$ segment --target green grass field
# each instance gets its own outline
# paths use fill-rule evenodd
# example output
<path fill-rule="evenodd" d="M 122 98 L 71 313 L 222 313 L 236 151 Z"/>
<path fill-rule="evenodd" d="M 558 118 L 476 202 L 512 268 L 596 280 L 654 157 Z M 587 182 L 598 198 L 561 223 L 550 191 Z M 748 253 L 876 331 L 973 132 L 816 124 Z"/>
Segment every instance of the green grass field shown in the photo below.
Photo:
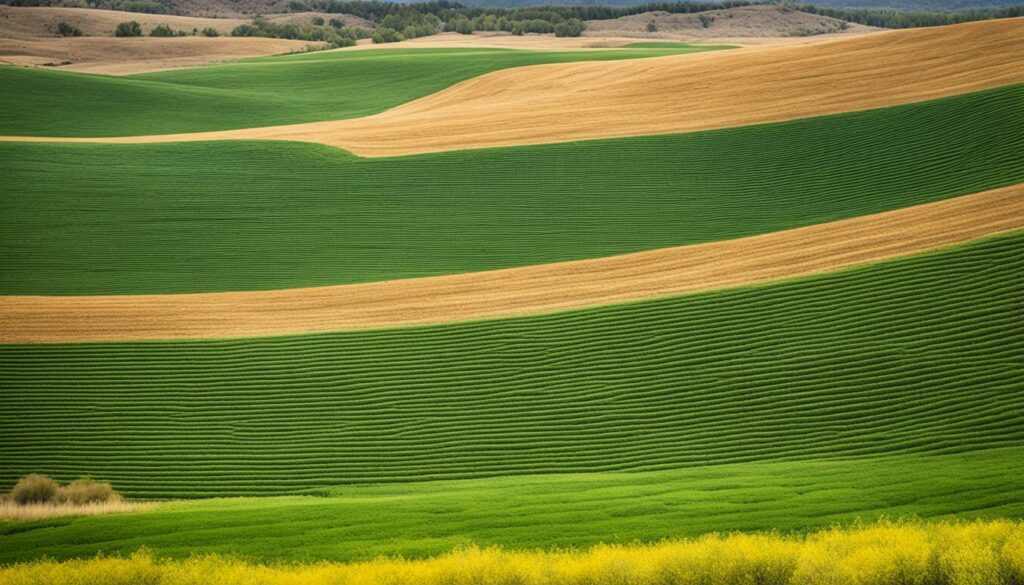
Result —
<path fill-rule="evenodd" d="M 0 346 L 0 392 L 5 398 L 0 417 L 0 486 L 29 472 L 44 472 L 66 480 L 86 473 L 109 480 L 129 496 L 151 497 L 277 494 L 333 485 L 572 472 L 639 471 L 770 460 L 800 460 L 906 453 L 944 453 L 1024 445 L 1022 286 L 1024 232 L 847 271 L 781 283 L 542 316 L 427 327 L 274 338 L 194 342 Z"/>
<path fill-rule="evenodd" d="M 693 46 L 665 48 L 575 51 L 527 51 L 492 49 L 387 49 L 356 51 L 336 51 L 254 59 L 221 65 L 121 77 L 113 77 L 0 66 L 0 135 L 63 136 L 107 136 L 156 134 L 253 127 L 356 117 L 376 113 L 440 90 L 464 80 L 504 68 L 551 63 L 642 58 L 694 52 Z"/>
<path fill-rule="evenodd" d="M 1024 85 L 913 105 L 785 123 L 689 134 L 364 160 L 336 149 L 299 143 L 237 142 L 140 145 L 49 144 L 0 144 L 5 173 L 0 174 L 0 229 L 5 235 L 0 254 L 0 294 L 76 294 L 185 292 L 289 288 L 455 273 L 594 257 L 753 235 L 890 210 L 1024 181 Z"/>
<path fill-rule="evenodd" d="M 518 548 L 581 547 L 603 542 L 624 543 L 700 535 L 712 531 L 804 531 L 858 520 L 871 521 L 881 517 L 931 519 L 1017 517 L 1024 515 L 1024 489 L 1016 479 L 1024 470 L 1024 449 L 1016 447 L 952 455 L 916 455 L 851 460 L 756 463 L 643 473 L 573 474 L 334 488 L 317 497 L 222 499 L 175 503 L 153 511 L 128 515 L 0 524 L 0 564 L 36 559 L 42 550 L 51 558 L 90 557 L 97 553 L 126 554 L 144 546 L 161 556 L 187 557 L 194 553 L 234 554 L 266 561 L 362 560 L 382 555 L 429 556 L 469 544 Z"/>

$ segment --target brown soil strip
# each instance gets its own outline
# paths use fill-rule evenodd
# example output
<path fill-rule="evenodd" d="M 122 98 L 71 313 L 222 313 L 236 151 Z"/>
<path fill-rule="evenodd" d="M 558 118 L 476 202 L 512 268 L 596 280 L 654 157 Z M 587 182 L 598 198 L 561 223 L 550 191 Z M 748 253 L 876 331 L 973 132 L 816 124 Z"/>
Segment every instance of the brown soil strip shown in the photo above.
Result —
<path fill-rule="evenodd" d="M 87 141 L 128 143 L 230 139 L 278 139 L 314 142 L 341 147 L 364 156 L 387 156 L 474 148 L 554 142 L 596 138 L 671 133 L 769 122 L 889 106 L 1024 82 L 1024 17 L 923 29 L 891 31 L 808 45 L 764 47 L 637 60 L 556 64 L 508 69 L 471 79 L 432 95 L 366 118 L 217 132 L 99 139 L 70 139 L 6 137 L 0 140 Z"/>
<path fill-rule="evenodd" d="M 56 297 L 34 296 L 0 296 L 0 343 L 36 343 L 241 337 L 429 324 L 539 313 L 737 286 L 821 273 L 928 250 L 1002 232 L 1024 229 L 1024 185 L 1019 185 L 900 210 L 741 239 L 664 249 L 604 258 L 446 276 L 289 290 L 188 294 Z"/>

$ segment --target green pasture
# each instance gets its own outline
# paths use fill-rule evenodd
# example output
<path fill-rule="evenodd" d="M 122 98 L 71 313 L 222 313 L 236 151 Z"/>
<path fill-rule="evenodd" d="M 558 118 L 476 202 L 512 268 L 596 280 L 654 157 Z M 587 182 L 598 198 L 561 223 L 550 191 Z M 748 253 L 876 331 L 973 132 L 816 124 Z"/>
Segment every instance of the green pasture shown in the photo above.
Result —
<path fill-rule="evenodd" d="M 66 481 L 85 474 L 111 481 L 127 495 L 137 497 L 188 497 L 280 494 L 333 485 L 577 472 L 644 471 L 769 460 L 799 460 L 909 453 L 945 453 L 1024 445 L 1024 338 L 1021 275 L 1024 271 L 1023 232 L 836 273 L 773 284 L 538 316 L 423 327 L 238 340 L 0 346 L 0 490 L 29 472 L 47 473 Z"/>
<path fill-rule="evenodd" d="M 227 142 L 133 145 L 0 143 L 0 234 L 0 294 L 97 294 L 189 292 L 289 288 L 447 274 L 587 258 L 754 235 L 901 208 L 1024 181 L 1024 85 L 917 104 L 785 123 L 697 133 L 364 160 L 330 147 L 284 142 Z"/>
<path fill-rule="evenodd" d="M 206 500 L 170 503 L 154 511 L 127 515 L 0 524 L 0 564 L 31 560 L 44 555 L 53 558 L 90 557 L 98 553 L 127 554 L 143 546 L 162 556 L 186 557 L 193 553 L 238 555 L 268 561 L 362 560 L 382 556 L 426 557 L 470 544 L 516 548 L 582 547 L 599 543 L 623 543 L 695 536 L 714 531 L 779 531 L 785 533 L 879 519 L 968 519 L 1024 516 L 1024 488 L 1017 479 L 1024 471 L 1024 449 L 1016 447 L 955 454 L 740 464 L 646 473 L 575 474 L 345 487 L 324 491 L 324 497 L 285 497 Z"/>
<path fill-rule="evenodd" d="M 695 52 L 695 47 L 562 51 L 532 51 L 489 49 L 403 49 L 343 50 L 254 59 L 227 64 L 122 77 L 115 77 L 15 67 L 0 67 L 0 135 L 63 136 L 113 136 L 173 133 L 253 127 L 356 117 L 372 114 L 438 91 L 466 79 L 505 68 L 552 63 L 643 58 Z"/>

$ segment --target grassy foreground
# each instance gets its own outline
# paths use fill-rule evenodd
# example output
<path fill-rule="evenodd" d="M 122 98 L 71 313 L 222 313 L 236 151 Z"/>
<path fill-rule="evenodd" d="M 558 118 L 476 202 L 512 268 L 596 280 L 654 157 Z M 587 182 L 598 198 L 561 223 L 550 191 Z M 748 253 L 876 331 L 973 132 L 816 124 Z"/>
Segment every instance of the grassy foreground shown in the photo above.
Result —
<path fill-rule="evenodd" d="M 645 545 L 604 545 L 581 551 L 516 552 L 493 549 L 468 548 L 425 560 L 382 559 L 351 565 L 330 564 L 268 566 L 212 556 L 200 557 L 184 561 L 160 561 L 143 552 L 127 558 L 101 558 L 61 563 L 50 561 L 0 568 L 0 585 L 55 585 L 87 583 L 107 585 L 137 585 L 141 583 L 159 583 L 163 585 L 274 585 L 278 584 L 387 585 L 653 585 L 669 583 L 675 585 L 811 585 L 834 584 L 878 585 L 901 584 L 930 585 L 1017 585 L 1024 581 L 1024 523 L 1006 520 L 960 524 L 883 524 L 849 529 L 833 529 L 798 538 L 766 534 L 709 535 L 695 540 L 671 541 Z"/>
<path fill-rule="evenodd" d="M 13 67 L 0 67 L 0 135 L 63 136 L 112 136 L 171 133 L 252 127 L 356 117 L 375 113 L 435 92 L 472 77 L 505 68 L 550 63 L 642 58 L 693 52 L 694 48 L 663 48 L 586 51 L 527 51 L 492 49 L 378 49 L 355 51 L 340 51 L 261 58 L 227 64 L 123 77 L 112 77 Z"/>
<path fill-rule="evenodd" d="M 748 463 L 640 473 L 584 473 L 324 488 L 318 495 L 198 500 L 162 503 L 143 513 L 0 524 L 0 564 L 38 560 L 43 553 L 52 559 L 90 558 L 99 553 L 129 555 L 143 547 L 159 557 L 186 558 L 199 554 L 230 555 L 263 562 L 363 561 L 380 556 L 427 558 L 469 545 L 523 550 L 650 542 L 723 531 L 778 531 L 799 533 L 883 518 L 918 518 L 930 520 L 1024 518 L 1024 489 L 1017 480 L 1024 471 L 1024 448 L 1016 447 L 956 454 L 887 456 L 855 459 Z"/>
<path fill-rule="evenodd" d="M 128 496 L 183 497 L 285 493 L 327 485 L 586 471 L 647 470 L 772 459 L 807 459 L 918 452 L 954 452 L 1024 444 L 1024 380 L 1020 274 L 1024 273 L 1024 232 L 851 270 L 776 284 L 539 316 L 411 328 L 268 338 L 211 341 L 0 346 L 0 392 L 5 397 L 0 422 L 0 487 L 31 471 L 68 479 L 87 474 L 106 480 Z"/>
<path fill-rule="evenodd" d="M 363 160 L 331 148 L 291 143 L 228 142 L 148 145 L 0 144 L 4 172 L 0 174 L 1 294 L 104 294 L 188 292 L 290 288 L 465 272 L 596 257 L 759 234 L 895 209 L 1024 181 L 1024 85 L 918 104 L 786 123 L 691 134 Z"/>

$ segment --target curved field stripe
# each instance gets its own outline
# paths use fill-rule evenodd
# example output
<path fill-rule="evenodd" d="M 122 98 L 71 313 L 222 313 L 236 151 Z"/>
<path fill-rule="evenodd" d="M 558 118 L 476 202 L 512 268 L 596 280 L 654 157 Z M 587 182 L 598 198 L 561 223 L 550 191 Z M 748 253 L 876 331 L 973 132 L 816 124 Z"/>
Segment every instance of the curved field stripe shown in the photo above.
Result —
<path fill-rule="evenodd" d="M 509 69 L 469 80 L 442 91 L 367 118 L 219 132 L 94 139 L 105 142 L 136 143 L 163 141 L 249 140 L 254 139 L 296 140 L 336 146 L 364 156 L 390 156 L 499 146 L 550 143 L 595 138 L 662 134 L 755 124 L 890 106 L 1024 82 L 1024 18 L 976 22 L 944 27 L 892 31 L 809 45 L 756 48 L 638 61 L 576 63 Z M 9 136 L 8 140 L 51 140 Z"/>
<path fill-rule="evenodd" d="M 1024 182 L 1024 84 L 917 104 L 792 122 L 688 134 L 364 160 L 335 149 L 308 144 L 230 142 L 151 145 L 0 144 L 0 234 L 0 295 L 150 294 L 289 289 L 481 271 L 592 258 L 757 235 L 892 210 Z"/>
<path fill-rule="evenodd" d="M 504 68 L 581 60 L 630 59 L 688 53 L 694 49 L 637 49 L 562 51 L 526 51 L 483 49 L 410 49 L 376 48 L 358 51 L 336 51 L 254 59 L 226 64 L 117 78 L 37 69 L 0 67 L 0 134 L 26 134 L 36 136 L 110 136 L 228 129 L 348 118 L 376 113 L 480 75 Z"/>
<path fill-rule="evenodd" d="M 128 295 L 67 297 L 15 296 L 0 297 L 0 342 L 13 343 L 241 337 L 439 323 L 546 312 L 749 284 L 820 273 L 917 252 L 1008 231 L 1024 229 L 1024 184 L 885 213 L 742 239 L 596 259 L 478 273 L 305 289 L 181 295 Z"/>
<path fill-rule="evenodd" d="M 699 535 L 715 531 L 799 531 L 880 517 L 955 518 L 1024 517 L 1024 488 L 1017 479 L 1024 470 L 1024 448 L 1012 447 L 949 455 L 910 455 L 847 460 L 752 463 L 644 473 L 575 474 L 343 487 L 323 490 L 315 497 L 220 499 L 167 503 L 148 513 L 42 523 L 0 525 L 0 564 L 27 561 L 45 555 L 52 558 L 94 557 L 97 553 L 128 554 L 142 546 L 161 556 L 184 557 L 203 552 L 245 556 L 265 560 L 330 559 L 337 560 L 370 559 L 382 556 L 420 556 L 440 553 L 470 542 L 481 546 L 562 547 Z"/>
<path fill-rule="evenodd" d="M 244 340 L 0 346 L 0 486 L 32 471 L 68 478 L 88 474 L 110 480 L 131 495 L 154 497 L 278 493 L 334 484 L 587 471 L 648 470 L 763 460 L 816 459 L 916 452 L 951 453 L 974 449 L 1024 445 L 1022 272 L 1024 268 L 1024 232 L 811 279 L 550 315 L 440 326 Z"/>

